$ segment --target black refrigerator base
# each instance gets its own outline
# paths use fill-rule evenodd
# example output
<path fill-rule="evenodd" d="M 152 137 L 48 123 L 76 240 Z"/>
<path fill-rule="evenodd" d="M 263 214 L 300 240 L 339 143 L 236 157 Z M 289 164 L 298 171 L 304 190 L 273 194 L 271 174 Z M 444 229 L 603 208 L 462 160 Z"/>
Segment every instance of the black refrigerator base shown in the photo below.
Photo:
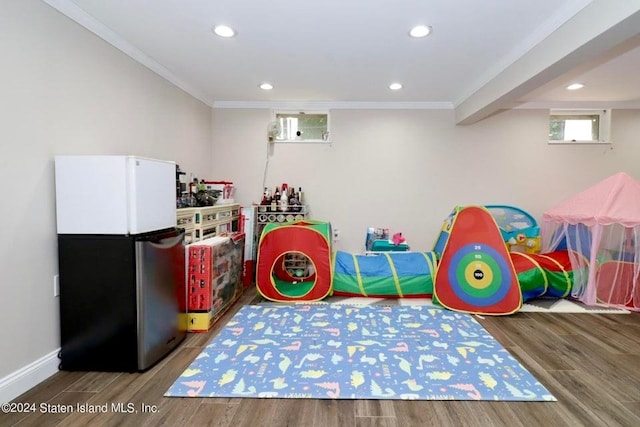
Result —
<path fill-rule="evenodd" d="M 133 372 L 147 370 L 163 358 L 183 341 L 186 335 L 186 324 L 181 326 L 181 309 L 186 298 L 184 248 L 184 233 L 180 230 L 170 229 L 159 232 L 135 236 L 89 235 L 58 235 L 60 287 L 61 359 L 60 369 L 71 371 L 94 371 Z"/>

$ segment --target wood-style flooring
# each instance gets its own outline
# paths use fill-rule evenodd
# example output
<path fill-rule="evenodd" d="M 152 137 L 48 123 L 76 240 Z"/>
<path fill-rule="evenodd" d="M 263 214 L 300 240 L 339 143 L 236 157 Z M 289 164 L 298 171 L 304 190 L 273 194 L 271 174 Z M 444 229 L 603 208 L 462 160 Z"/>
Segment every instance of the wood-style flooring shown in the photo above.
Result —
<path fill-rule="evenodd" d="M 558 402 L 416 401 L 186 398 L 165 398 L 163 394 L 223 325 L 242 305 L 252 303 L 256 297 L 255 290 L 249 289 L 209 333 L 192 334 L 173 352 L 145 373 L 59 372 L 13 401 L 34 404 L 38 408 L 35 413 L 0 414 L 0 426 L 175 426 L 316 426 L 320 427 L 343 426 L 479 426 L 545 426 L 640 426 L 640 312 L 626 315 L 519 313 L 511 316 L 475 318 L 557 397 Z M 76 410 L 78 404 L 95 407 L 108 404 L 108 413 L 82 413 Z M 56 408 L 70 405 L 75 409 L 70 413 L 42 413 L 43 404 Z M 113 412 L 111 406 L 122 402 L 122 412 Z"/>

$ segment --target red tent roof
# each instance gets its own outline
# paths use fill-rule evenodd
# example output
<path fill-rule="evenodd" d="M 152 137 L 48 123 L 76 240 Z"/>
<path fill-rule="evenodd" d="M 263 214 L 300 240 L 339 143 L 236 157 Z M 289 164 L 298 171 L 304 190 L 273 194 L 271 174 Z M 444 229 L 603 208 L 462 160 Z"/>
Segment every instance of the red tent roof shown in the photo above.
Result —
<path fill-rule="evenodd" d="M 623 172 L 620 172 L 608 178 L 543 213 L 543 221 L 565 222 L 572 224 L 582 223 L 589 226 L 597 224 L 605 225 L 618 224 L 628 227 L 640 225 L 640 182 Z"/>

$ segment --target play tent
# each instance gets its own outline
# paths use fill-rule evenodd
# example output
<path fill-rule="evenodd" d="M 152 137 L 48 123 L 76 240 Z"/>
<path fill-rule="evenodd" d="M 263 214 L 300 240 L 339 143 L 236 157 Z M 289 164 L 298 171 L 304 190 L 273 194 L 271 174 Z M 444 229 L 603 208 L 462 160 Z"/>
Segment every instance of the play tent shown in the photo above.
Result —
<path fill-rule="evenodd" d="M 266 225 L 263 230 L 258 244 L 256 282 L 257 289 L 261 295 L 270 300 L 279 302 L 290 301 L 318 301 L 328 296 L 332 288 L 332 279 L 333 275 L 331 261 L 332 250 L 331 243 L 331 225 L 327 222 L 307 220 L 302 220 L 284 223 L 271 223 Z"/>
<path fill-rule="evenodd" d="M 621 171 L 543 213 L 542 229 L 543 252 L 565 248 L 569 250 L 571 255 L 570 259 L 574 273 L 574 285 L 570 295 L 589 305 L 597 304 L 625 308 L 640 312 L 640 182 Z"/>
<path fill-rule="evenodd" d="M 442 245 L 442 250 L 434 279 L 433 302 L 451 310 L 475 314 L 504 315 L 517 312 L 523 303 L 517 275 L 498 226 L 488 209 L 480 206 L 456 207 L 445 226 L 447 237 Z M 440 236 L 436 243 L 435 252 L 439 251 Z"/>

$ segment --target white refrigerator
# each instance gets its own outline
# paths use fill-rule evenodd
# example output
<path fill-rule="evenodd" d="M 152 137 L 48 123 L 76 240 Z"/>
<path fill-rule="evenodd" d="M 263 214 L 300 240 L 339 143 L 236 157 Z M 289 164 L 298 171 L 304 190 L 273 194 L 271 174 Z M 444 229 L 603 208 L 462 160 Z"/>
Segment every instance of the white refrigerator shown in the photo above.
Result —
<path fill-rule="evenodd" d="M 176 228 L 175 162 L 134 156 L 114 155 L 91 155 L 85 156 L 55 156 L 56 213 L 60 283 L 61 369 L 85 371 L 144 371 L 166 356 L 185 338 L 187 326 L 181 312 L 185 310 L 186 286 L 184 230 Z"/>

